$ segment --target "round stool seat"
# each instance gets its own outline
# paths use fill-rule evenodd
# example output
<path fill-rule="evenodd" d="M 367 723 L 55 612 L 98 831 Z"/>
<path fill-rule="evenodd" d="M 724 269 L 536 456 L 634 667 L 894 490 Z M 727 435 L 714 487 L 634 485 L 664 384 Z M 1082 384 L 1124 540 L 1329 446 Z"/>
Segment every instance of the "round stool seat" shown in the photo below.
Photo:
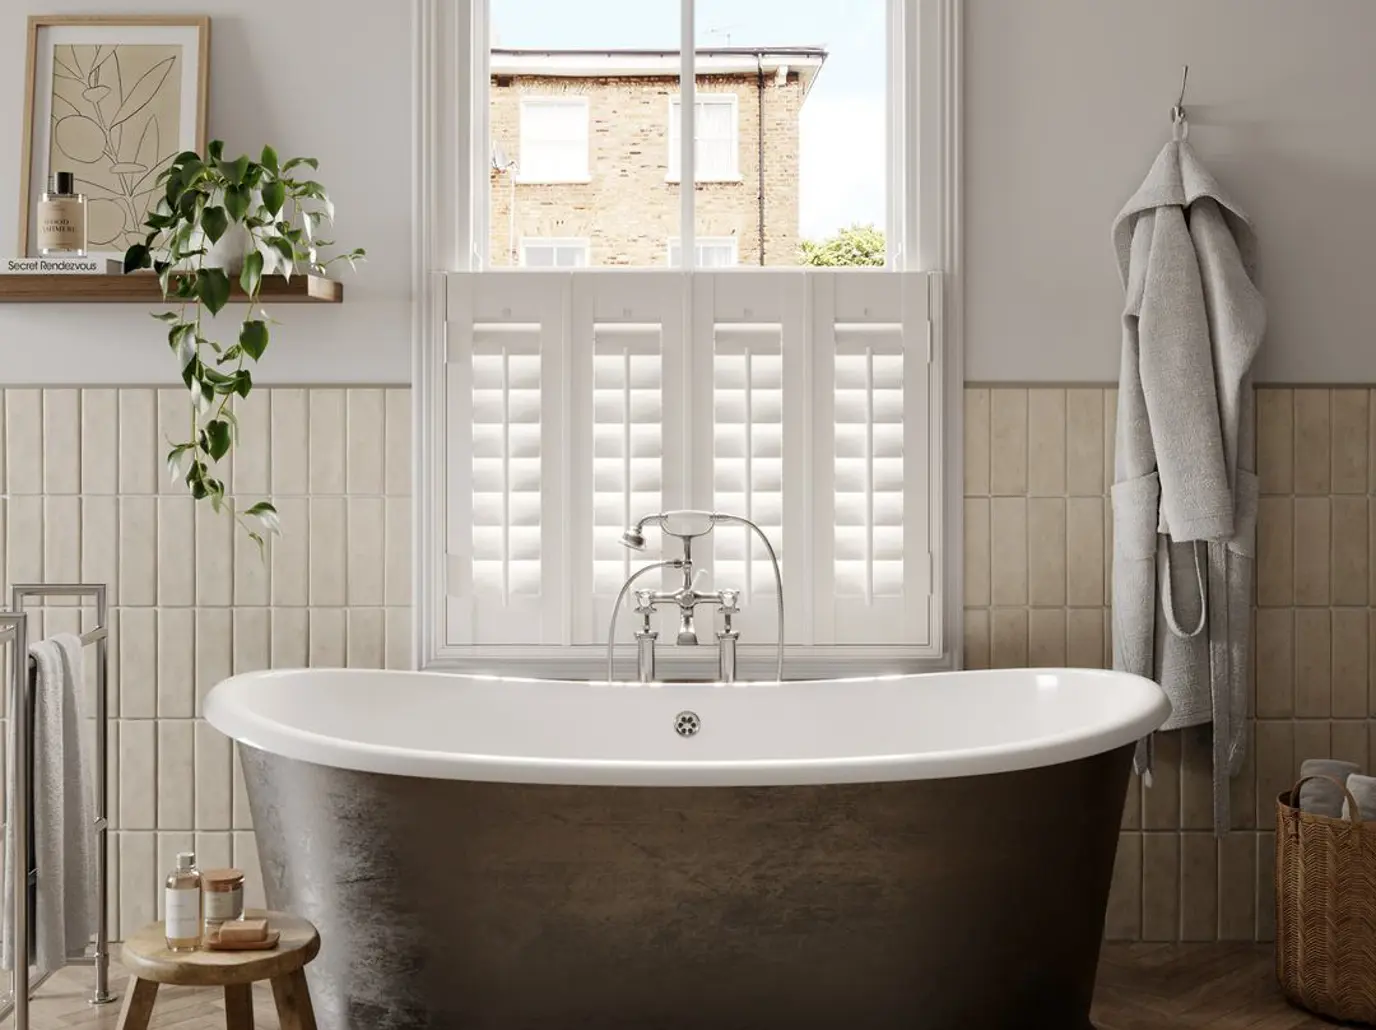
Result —
<path fill-rule="evenodd" d="M 267 918 L 270 929 L 280 932 L 280 940 L 274 949 L 264 950 L 173 952 L 167 948 L 164 926 L 161 922 L 144 927 L 125 941 L 120 959 L 130 974 L 140 979 L 163 984 L 187 986 L 227 986 L 277 978 L 300 969 L 314 958 L 319 951 L 320 939 L 315 927 L 307 920 L 280 912 L 248 911 L 247 917 Z"/>

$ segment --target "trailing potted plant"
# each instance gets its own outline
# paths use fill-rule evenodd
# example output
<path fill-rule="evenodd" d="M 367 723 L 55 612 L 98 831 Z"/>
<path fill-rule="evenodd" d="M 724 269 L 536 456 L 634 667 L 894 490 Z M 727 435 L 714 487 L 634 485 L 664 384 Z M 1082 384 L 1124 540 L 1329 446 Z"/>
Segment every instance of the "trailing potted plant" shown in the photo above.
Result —
<path fill-rule="evenodd" d="M 303 176 L 318 169 L 315 158 L 297 157 L 280 163 L 275 149 L 265 145 L 257 162 L 245 156 L 225 161 L 222 141 L 212 141 L 203 156 L 191 150 L 179 153 L 157 179 L 164 193 L 145 218 L 146 240 L 127 249 L 123 264 L 125 274 L 150 267 L 158 276 L 164 300 L 178 308 L 152 314 L 167 326 L 167 339 L 190 395 L 187 440 L 171 441 L 166 460 L 171 478 L 185 484 L 196 500 L 208 500 L 216 512 L 229 512 L 262 550 L 266 536 L 278 533 L 277 509 L 264 499 L 239 510 L 227 501 L 217 465 L 237 443 L 238 424 L 230 403 L 235 396 L 246 398 L 254 387 L 249 362 L 256 364 L 268 346 L 272 321 L 258 301 L 264 275 L 324 274 L 339 261 L 354 267 L 366 254 L 358 248 L 322 261 L 319 251 L 334 245 L 319 234 L 334 218 L 334 207 L 321 183 Z M 235 342 L 225 345 L 207 337 L 204 314 L 214 317 L 230 300 L 232 274 L 236 276 L 249 304 Z"/>

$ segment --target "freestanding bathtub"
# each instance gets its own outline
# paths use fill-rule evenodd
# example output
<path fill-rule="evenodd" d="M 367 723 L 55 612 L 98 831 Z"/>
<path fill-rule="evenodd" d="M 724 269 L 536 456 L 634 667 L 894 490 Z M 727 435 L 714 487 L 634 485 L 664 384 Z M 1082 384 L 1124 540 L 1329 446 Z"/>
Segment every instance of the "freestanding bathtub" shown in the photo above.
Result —
<path fill-rule="evenodd" d="M 240 743 L 268 902 L 314 920 L 324 943 L 309 975 L 324 1030 L 416 1028 L 455 1030 L 996 1030 L 1016 1027 L 1086 1030 L 1133 741 L 1162 724 L 1170 706 L 1155 683 L 1121 674 L 1075 670 L 1027 670 L 742 685 L 573 683 L 390 672 L 301 670 L 241 675 L 215 686 L 206 703 L 209 722 Z"/>

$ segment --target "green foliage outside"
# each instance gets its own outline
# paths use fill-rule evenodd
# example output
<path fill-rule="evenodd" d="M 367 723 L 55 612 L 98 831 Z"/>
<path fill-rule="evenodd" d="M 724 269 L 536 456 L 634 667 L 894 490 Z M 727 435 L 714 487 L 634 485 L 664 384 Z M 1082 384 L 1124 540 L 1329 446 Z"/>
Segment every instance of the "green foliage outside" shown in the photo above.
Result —
<path fill-rule="evenodd" d="M 804 240 L 800 246 L 800 264 L 823 267 L 860 266 L 884 266 L 886 258 L 885 242 L 883 232 L 872 225 L 854 225 L 822 240 Z"/>

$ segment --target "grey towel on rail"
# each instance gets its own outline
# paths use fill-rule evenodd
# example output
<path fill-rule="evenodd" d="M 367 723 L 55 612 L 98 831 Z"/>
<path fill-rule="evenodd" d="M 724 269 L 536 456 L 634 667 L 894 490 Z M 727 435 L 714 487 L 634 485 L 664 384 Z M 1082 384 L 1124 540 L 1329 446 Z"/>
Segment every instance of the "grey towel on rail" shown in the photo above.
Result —
<path fill-rule="evenodd" d="M 1376 821 L 1376 777 L 1352 773 L 1346 778 L 1346 784 L 1357 803 L 1359 813 L 1363 821 Z M 1345 797 L 1342 802 L 1342 818 L 1351 819 L 1348 802 Z"/>
<path fill-rule="evenodd" d="M 1299 806 L 1302 811 L 1334 818 L 1342 818 L 1345 796 L 1337 783 L 1347 782 L 1350 776 L 1360 771 L 1356 763 L 1324 758 L 1304 760 L 1301 764 L 1300 773 L 1301 778 L 1307 776 L 1331 777 L 1333 779 L 1317 779 L 1304 783 L 1300 788 Z"/>
<path fill-rule="evenodd" d="M 96 926 L 96 885 L 94 767 L 86 741 L 88 724 L 81 639 L 73 634 L 59 634 L 29 647 L 35 666 L 32 713 L 33 764 L 31 817 L 37 875 L 35 912 L 30 913 L 34 947 L 28 963 L 41 973 L 61 968 L 70 956 L 83 953 Z M 17 846 L 10 819 L 5 837 L 4 932 L 0 958 L 5 968 L 13 968 L 15 944 L 12 938 L 13 878 L 7 873 L 15 867 Z M 13 783 L 8 783 L 7 797 L 14 798 Z M 17 697 L 11 698 L 11 726 Z"/>

